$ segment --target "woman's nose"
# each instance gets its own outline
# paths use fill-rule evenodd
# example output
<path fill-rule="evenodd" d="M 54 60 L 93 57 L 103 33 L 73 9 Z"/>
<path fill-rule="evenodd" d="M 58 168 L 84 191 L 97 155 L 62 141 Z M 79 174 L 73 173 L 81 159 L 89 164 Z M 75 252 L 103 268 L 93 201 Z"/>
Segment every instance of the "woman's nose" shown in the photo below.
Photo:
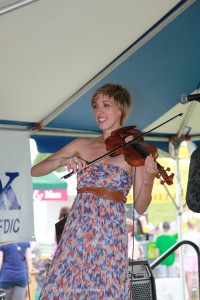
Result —
<path fill-rule="evenodd" d="M 103 106 L 99 106 L 97 109 L 98 112 L 101 112 L 105 109 L 104 108 Z"/>

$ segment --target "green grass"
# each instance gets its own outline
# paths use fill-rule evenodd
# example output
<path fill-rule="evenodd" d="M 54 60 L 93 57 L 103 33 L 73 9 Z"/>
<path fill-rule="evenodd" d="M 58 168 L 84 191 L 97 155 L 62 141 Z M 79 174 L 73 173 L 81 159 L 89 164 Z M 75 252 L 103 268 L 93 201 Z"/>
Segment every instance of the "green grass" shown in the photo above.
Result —
<path fill-rule="evenodd" d="M 149 207 L 148 210 L 148 222 L 154 225 L 158 225 L 158 224 L 163 222 L 164 221 L 169 221 L 170 223 L 176 221 L 177 217 L 177 210 L 173 202 L 169 201 L 171 202 L 152 202 Z"/>

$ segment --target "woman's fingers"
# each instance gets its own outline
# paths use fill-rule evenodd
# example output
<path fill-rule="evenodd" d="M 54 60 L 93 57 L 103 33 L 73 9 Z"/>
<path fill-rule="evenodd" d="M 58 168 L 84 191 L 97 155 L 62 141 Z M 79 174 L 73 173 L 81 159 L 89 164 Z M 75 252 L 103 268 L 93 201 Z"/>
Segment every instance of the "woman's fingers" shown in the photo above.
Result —
<path fill-rule="evenodd" d="M 73 157 L 67 158 L 65 162 L 65 166 L 66 165 L 69 172 L 72 171 L 75 173 L 82 171 L 86 166 L 86 162 L 82 159 L 79 157 L 75 156 Z"/>
<path fill-rule="evenodd" d="M 145 170 L 148 174 L 149 173 L 157 175 L 158 174 L 157 163 L 152 156 L 153 155 L 150 155 L 146 158 L 145 163 Z"/>

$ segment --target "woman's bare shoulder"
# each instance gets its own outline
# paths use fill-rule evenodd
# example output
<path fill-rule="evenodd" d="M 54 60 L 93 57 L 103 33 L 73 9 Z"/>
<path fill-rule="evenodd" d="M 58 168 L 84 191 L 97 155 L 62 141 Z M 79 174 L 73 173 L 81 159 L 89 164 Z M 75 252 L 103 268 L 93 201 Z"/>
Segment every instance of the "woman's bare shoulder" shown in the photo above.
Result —
<path fill-rule="evenodd" d="M 76 139 L 75 139 L 69 143 L 64 146 L 63 148 L 58 151 L 59 155 L 60 153 L 71 152 L 69 153 L 73 154 L 80 151 L 86 149 L 84 148 L 89 148 L 91 146 L 96 143 L 96 138 L 85 137 L 81 137 Z"/>
<path fill-rule="evenodd" d="M 74 140 L 67 145 L 66 144 L 66 148 L 69 144 L 69 146 L 73 146 L 88 145 L 93 144 L 97 142 L 98 138 L 94 137 L 82 137 L 78 138 Z"/>

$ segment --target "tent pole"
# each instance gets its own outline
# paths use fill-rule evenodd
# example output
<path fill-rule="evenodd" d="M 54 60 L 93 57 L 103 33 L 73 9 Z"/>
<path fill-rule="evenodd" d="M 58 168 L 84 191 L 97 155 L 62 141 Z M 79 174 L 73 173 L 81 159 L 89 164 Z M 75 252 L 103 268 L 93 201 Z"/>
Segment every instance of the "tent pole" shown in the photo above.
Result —
<path fill-rule="evenodd" d="M 179 162 L 179 151 L 180 145 L 183 140 L 182 138 L 176 138 L 172 140 L 173 146 L 174 144 L 175 156 L 175 162 L 176 190 L 176 199 L 178 212 L 177 213 L 178 233 L 178 237 L 179 243 L 182 239 L 182 215 L 183 211 L 182 196 L 182 192 L 180 175 Z M 186 296 L 185 289 L 186 283 L 184 271 L 183 256 L 183 250 L 181 246 L 179 249 L 179 258 L 180 274 L 182 289 L 183 300 L 186 300 Z"/>

